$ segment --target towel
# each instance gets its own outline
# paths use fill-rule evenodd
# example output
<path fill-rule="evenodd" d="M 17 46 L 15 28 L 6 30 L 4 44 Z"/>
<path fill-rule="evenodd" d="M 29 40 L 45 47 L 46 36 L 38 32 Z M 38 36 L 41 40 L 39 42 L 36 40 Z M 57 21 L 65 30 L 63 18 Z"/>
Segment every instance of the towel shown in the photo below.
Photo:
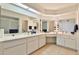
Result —
<path fill-rule="evenodd" d="M 74 27 L 74 32 L 77 32 L 78 28 L 78 25 L 76 23 Z"/>

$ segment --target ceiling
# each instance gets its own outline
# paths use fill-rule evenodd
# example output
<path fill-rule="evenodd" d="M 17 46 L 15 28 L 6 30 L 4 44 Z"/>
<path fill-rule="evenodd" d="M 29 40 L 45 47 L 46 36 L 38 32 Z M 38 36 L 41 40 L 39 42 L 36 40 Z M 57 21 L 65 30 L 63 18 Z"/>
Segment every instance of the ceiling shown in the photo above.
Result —
<path fill-rule="evenodd" d="M 73 11 L 77 9 L 77 5 L 79 4 L 75 3 L 23 3 L 23 4 L 28 6 L 42 13 L 50 15 L 49 14 L 51 15 L 52 14 L 58 14 L 70 11 Z"/>

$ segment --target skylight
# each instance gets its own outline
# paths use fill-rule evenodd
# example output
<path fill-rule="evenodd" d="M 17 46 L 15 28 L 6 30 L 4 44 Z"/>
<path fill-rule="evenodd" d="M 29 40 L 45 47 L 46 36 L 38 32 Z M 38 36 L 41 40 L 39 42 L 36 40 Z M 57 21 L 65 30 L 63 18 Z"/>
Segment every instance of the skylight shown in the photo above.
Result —
<path fill-rule="evenodd" d="M 12 3 L 23 8 L 28 9 L 29 7 L 24 5 L 20 3 Z"/>
<path fill-rule="evenodd" d="M 27 6 L 22 4 L 23 3 L 12 3 L 18 6 L 31 11 L 35 13 L 40 14 L 40 12 L 36 11 L 36 10 L 31 8 Z"/>

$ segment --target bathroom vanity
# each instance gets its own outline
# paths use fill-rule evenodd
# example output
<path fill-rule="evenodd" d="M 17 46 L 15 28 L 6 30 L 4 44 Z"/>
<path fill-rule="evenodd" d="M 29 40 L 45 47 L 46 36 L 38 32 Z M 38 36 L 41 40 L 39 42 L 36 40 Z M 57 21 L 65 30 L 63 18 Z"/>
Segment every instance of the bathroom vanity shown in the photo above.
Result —
<path fill-rule="evenodd" d="M 46 39 L 44 34 L 42 33 L 38 33 L 40 34 L 26 35 L 15 35 L 14 37 L 10 36 L 8 37 L 0 38 L 0 54 L 3 55 L 24 55 L 31 54 L 31 53 L 45 45 L 46 45 Z"/>
<path fill-rule="evenodd" d="M 76 35 L 73 35 L 69 33 L 58 33 L 57 36 L 56 44 L 64 47 L 69 48 L 76 50 L 77 50 L 77 40 Z"/>

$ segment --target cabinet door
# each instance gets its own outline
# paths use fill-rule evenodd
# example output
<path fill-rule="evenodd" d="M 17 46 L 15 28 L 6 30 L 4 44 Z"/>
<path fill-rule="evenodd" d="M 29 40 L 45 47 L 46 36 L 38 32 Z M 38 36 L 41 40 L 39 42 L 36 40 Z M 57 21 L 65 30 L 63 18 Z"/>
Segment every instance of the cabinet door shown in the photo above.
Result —
<path fill-rule="evenodd" d="M 4 54 L 3 53 L 3 48 L 1 42 L 0 44 L 0 55 Z"/>
<path fill-rule="evenodd" d="M 26 39 L 24 38 L 22 39 L 18 39 L 7 41 L 3 42 L 4 54 L 7 55 L 5 54 L 9 55 L 13 55 L 26 54 Z"/>
<path fill-rule="evenodd" d="M 26 54 L 26 44 L 21 44 L 23 45 L 20 45 L 13 47 L 5 49 L 4 50 L 4 55 L 22 55 Z"/>
<path fill-rule="evenodd" d="M 29 54 L 33 52 L 37 49 L 38 49 L 38 41 L 37 37 L 33 37 L 29 38 L 28 37 L 27 46 L 27 54 Z M 30 41 L 28 40 L 30 39 Z M 32 39 L 32 42 L 31 40 Z"/>
<path fill-rule="evenodd" d="M 33 40 L 35 40 L 31 37 L 30 37 L 28 38 L 27 39 L 27 54 L 28 54 L 32 53 L 33 49 Z"/>
<path fill-rule="evenodd" d="M 14 39 L 16 40 L 5 41 L 3 42 L 3 46 L 5 49 L 16 46 L 27 42 L 26 41 L 25 39 Z"/>
<path fill-rule="evenodd" d="M 33 45 L 34 51 L 38 49 L 38 38 L 36 36 L 34 42 L 33 40 Z"/>
<path fill-rule="evenodd" d="M 56 39 L 57 45 L 64 46 L 65 42 L 64 44 L 64 40 L 63 36 L 59 35 L 57 35 L 57 41 Z"/>
<path fill-rule="evenodd" d="M 79 32 L 77 32 L 76 35 L 76 39 L 77 49 L 79 55 Z"/>
<path fill-rule="evenodd" d="M 69 38 L 65 39 L 65 47 L 72 48 L 72 49 L 76 49 L 76 40 L 73 38 Z"/>
<path fill-rule="evenodd" d="M 27 42 L 27 54 L 29 54 L 33 52 L 33 42 L 31 41 L 32 42 Z"/>
<path fill-rule="evenodd" d="M 46 43 L 46 39 L 44 35 L 40 35 L 39 38 L 39 48 L 45 45 Z"/>

